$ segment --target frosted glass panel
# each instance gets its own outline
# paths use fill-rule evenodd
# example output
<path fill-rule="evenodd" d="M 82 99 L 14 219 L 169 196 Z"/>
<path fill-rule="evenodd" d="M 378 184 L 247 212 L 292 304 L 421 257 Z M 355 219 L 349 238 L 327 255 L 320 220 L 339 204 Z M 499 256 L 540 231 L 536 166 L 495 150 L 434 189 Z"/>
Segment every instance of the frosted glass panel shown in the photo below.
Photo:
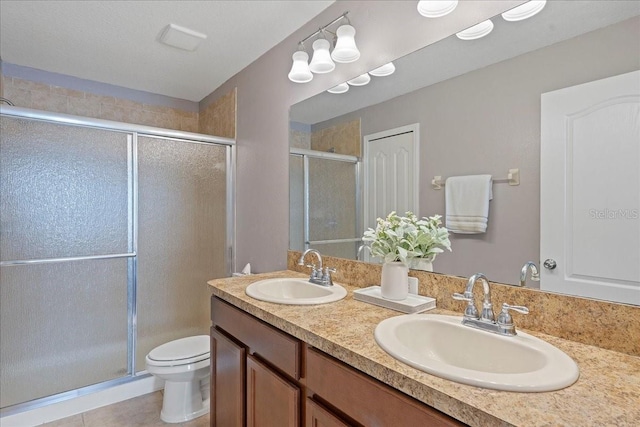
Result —
<path fill-rule="evenodd" d="M 127 210 L 128 206 L 127 137 L 124 133 L 6 117 L 1 117 L 0 176 L 2 183 L 0 193 L 0 205 L 2 212 L 0 250 L 3 261 L 14 260 L 52 258 L 127 252 Z"/>
<path fill-rule="evenodd" d="M 0 360 L 0 406 L 4 407 L 127 375 L 127 259 L 112 259 L 0 267 Z"/>
<path fill-rule="evenodd" d="M 289 155 L 289 181 L 290 213 L 289 219 L 290 223 L 289 248 L 293 250 L 300 251 L 304 251 L 304 211 L 303 207 L 304 199 L 304 190 L 303 157 L 298 155 Z"/>
<path fill-rule="evenodd" d="M 359 237 L 356 233 L 356 183 L 355 164 L 340 161 L 309 158 L 309 192 L 310 196 L 309 205 L 309 236 L 311 241 Z"/>
<path fill-rule="evenodd" d="M 136 370 L 144 370 L 144 357 L 154 347 L 173 339 L 196 334 L 207 334 L 210 322 L 210 291 L 206 282 L 211 279 L 225 276 L 226 201 L 226 147 L 207 144 L 198 144 L 154 138 L 140 137 L 138 144 L 138 164 L 139 216 L 137 318 L 138 341 L 136 355 Z"/>

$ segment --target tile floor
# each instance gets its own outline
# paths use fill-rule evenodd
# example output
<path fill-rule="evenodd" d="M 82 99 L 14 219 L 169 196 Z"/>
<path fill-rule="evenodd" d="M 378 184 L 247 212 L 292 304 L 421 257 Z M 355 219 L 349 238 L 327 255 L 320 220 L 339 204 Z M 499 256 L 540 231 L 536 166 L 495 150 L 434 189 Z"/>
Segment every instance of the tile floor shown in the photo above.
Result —
<path fill-rule="evenodd" d="M 46 427 L 146 427 L 166 426 L 187 427 L 209 427 L 209 413 L 194 420 L 180 424 L 167 424 L 160 420 L 160 412 L 162 405 L 162 391 L 157 392 L 145 395 L 93 410 L 49 423 L 42 425 Z"/>

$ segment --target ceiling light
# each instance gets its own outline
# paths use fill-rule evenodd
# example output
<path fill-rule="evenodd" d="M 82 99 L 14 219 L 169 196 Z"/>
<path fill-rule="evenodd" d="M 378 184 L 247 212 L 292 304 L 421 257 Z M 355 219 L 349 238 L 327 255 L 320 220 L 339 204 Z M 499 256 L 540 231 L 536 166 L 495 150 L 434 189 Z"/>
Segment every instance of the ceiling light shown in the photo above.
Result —
<path fill-rule="evenodd" d="M 377 77 L 381 77 L 388 76 L 394 73 L 395 72 L 395 68 L 394 63 L 390 62 L 369 72 L 369 74 Z"/>
<path fill-rule="evenodd" d="M 369 83 L 371 79 L 371 78 L 368 73 L 365 73 L 353 79 L 347 81 L 348 84 L 354 86 L 363 86 Z"/>
<path fill-rule="evenodd" d="M 292 81 L 296 83 L 306 83 L 312 80 L 313 76 L 310 70 L 308 62 L 308 54 L 303 50 L 299 50 L 292 55 L 293 63 L 291 70 L 288 75 L 288 78 Z"/>
<path fill-rule="evenodd" d="M 493 30 L 494 25 L 491 20 L 487 20 L 480 23 L 460 32 L 456 33 L 457 37 L 463 40 L 471 40 L 478 39 L 487 35 Z"/>
<path fill-rule="evenodd" d="M 207 38 L 205 34 L 186 28 L 173 24 L 169 24 L 163 31 L 159 39 L 160 42 L 170 46 L 189 51 L 195 51 L 201 42 Z"/>
<path fill-rule="evenodd" d="M 327 90 L 327 92 L 334 94 L 339 94 L 347 92 L 349 89 L 349 85 L 345 82 Z"/>
<path fill-rule="evenodd" d="M 334 61 L 341 63 L 350 63 L 359 59 L 360 53 L 355 42 L 355 28 L 347 24 L 339 27 L 336 31 L 337 39 L 336 45 L 331 55 Z"/>
<path fill-rule="evenodd" d="M 458 3 L 458 0 L 422 0 L 418 2 L 417 9 L 419 13 L 423 16 L 430 18 L 436 18 L 444 16 L 452 12 L 456 7 Z"/>
<path fill-rule="evenodd" d="M 544 7 L 546 3 L 546 0 L 532 0 L 528 2 L 503 13 L 502 16 L 506 21 L 520 21 L 531 17 L 535 15 L 541 11 Z"/>
<path fill-rule="evenodd" d="M 310 70 L 314 73 L 322 74 L 331 72 L 335 69 L 335 65 L 331 58 L 329 50 L 330 46 L 330 42 L 325 39 L 317 39 L 313 44 L 313 56 L 310 64 L 309 65 Z"/>

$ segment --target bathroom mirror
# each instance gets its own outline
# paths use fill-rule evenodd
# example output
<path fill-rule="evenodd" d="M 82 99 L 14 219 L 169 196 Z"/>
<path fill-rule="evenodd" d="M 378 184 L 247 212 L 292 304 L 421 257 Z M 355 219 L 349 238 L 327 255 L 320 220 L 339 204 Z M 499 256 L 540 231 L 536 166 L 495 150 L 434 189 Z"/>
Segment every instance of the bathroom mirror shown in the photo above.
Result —
<path fill-rule="evenodd" d="M 341 94 L 322 93 L 292 106 L 290 113 L 290 144 L 292 153 L 324 152 L 326 157 L 338 155 L 334 162 L 342 162 L 354 155 L 362 160 L 362 142 L 366 136 L 418 123 L 419 129 L 419 216 L 445 214 L 445 189 L 435 189 L 430 182 L 436 176 L 492 174 L 494 181 L 487 233 L 474 235 L 452 234 L 452 252 L 439 255 L 433 265 L 435 272 L 466 277 L 482 271 L 491 281 L 519 285 L 520 270 L 528 260 L 540 265 L 540 98 L 542 94 L 640 69 L 640 3 L 623 1 L 550 1 L 538 15 L 520 22 L 507 22 L 500 16 L 493 17 L 494 29 L 487 37 L 466 42 L 452 36 L 395 61 L 396 72 L 386 77 L 373 77 L 367 86 L 350 86 L 349 91 Z M 315 239 L 321 242 L 312 246 L 325 253 L 354 259 L 363 229 L 374 224 L 364 224 L 362 194 L 343 184 L 352 179 L 361 188 L 363 162 L 354 165 L 352 172 L 309 172 L 325 180 L 319 186 L 337 200 L 330 203 L 341 217 L 313 204 L 323 193 L 305 196 L 301 182 L 304 157 L 292 154 L 290 175 L 291 219 L 291 249 L 302 250 L 309 225 L 305 226 L 301 216 L 308 214 L 308 223 L 325 225 L 330 237 Z M 520 186 L 506 184 L 508 169 L 520 170 Z M 339 209 L 348 197 L 333 190 L 347 187 L 351 195 L 349 209 Z M 341 142 L 355 139 L 361 143 L 356 147 Z M 540 287 L 539 283 L 527 279 L 527 287 Z"/>

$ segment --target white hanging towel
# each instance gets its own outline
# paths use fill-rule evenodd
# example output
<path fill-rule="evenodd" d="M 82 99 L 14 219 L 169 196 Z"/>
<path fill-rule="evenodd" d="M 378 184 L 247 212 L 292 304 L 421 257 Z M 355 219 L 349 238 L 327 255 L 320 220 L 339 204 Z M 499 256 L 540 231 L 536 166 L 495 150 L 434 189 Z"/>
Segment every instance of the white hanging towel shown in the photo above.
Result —
<path fill-rule="evenodd" d="M 450 232 L 462 234 L 474 234 L 486 232 L 488 220 L 489 208 L 489 202 L 492 198 L 492 175 L 471 175 L 469 176 L 448 177 L 445 183 L 446 227 Z"/>

